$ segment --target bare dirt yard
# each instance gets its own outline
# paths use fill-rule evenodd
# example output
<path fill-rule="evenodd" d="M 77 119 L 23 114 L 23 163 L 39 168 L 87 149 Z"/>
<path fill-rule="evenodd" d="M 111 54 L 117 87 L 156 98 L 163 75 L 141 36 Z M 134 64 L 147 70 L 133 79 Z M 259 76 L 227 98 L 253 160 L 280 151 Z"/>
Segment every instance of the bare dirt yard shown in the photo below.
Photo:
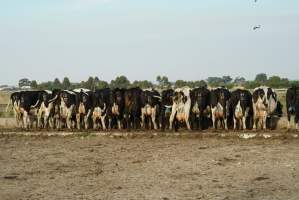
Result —
<path fill-rule="evenodd" d="M 128 135 L 123 133 L 111 135 L 100 135 L 85 133 L 75 133 L 75 135 L 62 136 L 46 136 L 46 132 L 36 132 L 32 134 L 24 132 L 7 132 L 3 130 L 0 133 L 0 200 L 32 199 L 135 199 L 155 199 L 160 200 L 183 199 L 207 199 L 234 200 L 250 199 L 263 200 L 286 199 L 299 200 L 299 140 L 289 133 L 282 133 L 283 136 L 266 139 L 262 137 L 247 140 L 236 137 L 224 137 L 222 133 L 211 136 L 202 136 L 202 133 L 173 134 L 136 133 Z M 64 132 L 52 134 L 62 135 Z M 274 134 L 281 134 L 276 131 Z M 235 132 L 230 135 L 238 134 Z"/>

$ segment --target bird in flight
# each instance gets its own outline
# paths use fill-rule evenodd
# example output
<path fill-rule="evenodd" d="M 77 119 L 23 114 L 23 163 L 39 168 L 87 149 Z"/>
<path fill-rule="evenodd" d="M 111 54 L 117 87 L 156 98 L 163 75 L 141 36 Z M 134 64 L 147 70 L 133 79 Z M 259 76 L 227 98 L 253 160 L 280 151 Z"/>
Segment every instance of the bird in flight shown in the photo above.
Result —
<path fill-rule="evenodd" d="M 255 26 L 254 25 L 253 30 L 260 29 L 261 27 L 259 24 L 258 26 Z"/>

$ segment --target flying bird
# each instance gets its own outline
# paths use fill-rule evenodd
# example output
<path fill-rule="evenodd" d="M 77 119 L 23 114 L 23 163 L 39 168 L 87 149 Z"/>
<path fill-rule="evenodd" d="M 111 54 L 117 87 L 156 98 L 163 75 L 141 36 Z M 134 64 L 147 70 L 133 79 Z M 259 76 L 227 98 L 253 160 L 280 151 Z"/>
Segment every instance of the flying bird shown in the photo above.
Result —
<path fill-rule="evenodd" d="M 254 25 L 253 30 L 260 29 L 261 27 L 259 24 L 258 26 L 255 26 Z"/>

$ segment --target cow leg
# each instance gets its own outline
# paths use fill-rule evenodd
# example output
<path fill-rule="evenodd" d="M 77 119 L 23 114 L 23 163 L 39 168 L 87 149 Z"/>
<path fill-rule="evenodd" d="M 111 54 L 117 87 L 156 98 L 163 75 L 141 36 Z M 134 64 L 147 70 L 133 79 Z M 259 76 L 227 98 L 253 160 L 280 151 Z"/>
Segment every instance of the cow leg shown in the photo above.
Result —
<path fill-rule="evenodd" d="M 94 115 L 92 119 L 93 119 L 93 129 L 96 130 L 97 128 L 97 119 Z"/>
<path fill-rule="evenodd" d="M 37 126 L 38 128 L 42 128 L 41 124 L 41 120 L 43 112 L 41 111 L 39 111 L 37 115 Z"/>
<path fill-rule="evenodd" d="M 81 128 L 81 114 L 76 114 L 76 120 L 77 124 L 75 125 L 77 125 L 77 129 L 80 130 Z"/>
<path fill-rule="evenodd" d="M 129 114 L 125 114 L 125 119 L 126 123 L 125 121 L 127 127 L 126 127 L 129 132 L 131 128 L 130 123 L 130 115 Z"/>
<path fill-rule="evenodd" d="M 235 117 L 233 117 L 234 126 L 234 130 L 235 130 L 237 129 L 236 125 L 237 127 L 237 121 Z"/>
<path fill-rule="evenodd" d="M 89 127 L 89 121 L 90 123 L 89 119 L 91 114 L 91 110 L 89 108 L 87 115 L 84 116 L 84 121 L 85 129 L 88 129 Z"/>
<path fill-rule="evenodd" d="M 185 122 L 188 130 L 191 130 L 190 122 L 189 121 L 189 117 L 187 115 L 185 118 Z"/>
<path fill-rule="evenodd" d="M 267 115 L 265 114 L 263 118 L 263 129 L 266 130 L 266 123 Z"/>
<path fill-rule="evenodd" d="M 84 127 L 86 131 L 89 127 L 89 119 L 88 121 L 89 117 L 88 114 L 84 116 Z"/>
<path fill-rule="evenodd" d="M 256 114 L 256 107 L 254 103 L 252 103 L 253 113 L 253 130 L 256 130 L 257 117 Z"/>
<path fill-rule="evenodd" d="M 152 108 L 152 117 L 151 115 L 152 122 L 154 126 L 154 129 L 157 130 L 158 129 L 156 121 L 156 106 L 153 110 Z"/>
<path fill-rule="evenodd" d="M 260 119 L 254 115 L 253 118 L 253 130 L 257 130 L 258 127 L 260 122 Z"/>
<path fill-rule="evenodd" d="M 162 131 L 166 130 L 165 129 L 165 112 L 161 112 L 160 115 L 161 113 L 160 118 L 159 122 L 160 120 L 160 126 Z"/>
<path fill-rule="evenodd" d="M 27 129 L 28 127 L 28 114 L 25 110 L 23 113 L 23 128 Z"/>
<path fill-rule="evenodd" d="M 118 129 L 121 130 L 121 121 L 122 120 L 118 119 L 117 120 Z"/>
<path fill-rule="evenodd" d="M 287 113 L 288 124 L 287 127 L 288 131 L 291 127 L 291 117 L 290 113 Z"/>
<path fill-rule="evenodd" d="M 16 125 L 19 129 L 20 124 L 18 123 L 20 122 L 19 119 L 19 115 L 14 109 L 14 116 L 16 121 Z"/>
<path fill-rule="evenodd" d="M 191 113 L 191 117 L 190 115 L 191 119 L 191 122 L 193 123 L 191 123 L 193 131 L 194 130 L 196 130 L 197 129 L 196 116 L 194 113 Z"/>
<path fill-rule="evenodd" d="M 242 125 L 243 123 L 242 127 L 244 131 L 245 130 L 247 129 L 246 124 L 246 116 L 243 116 L 242 119 Z"/>
<path fill-rule="evenodd" d="M 145 108 L 142 108 L 141 111 L 141 126 L 144 130 L 146 128 L 145 125 Z M 135 123 L 135 122 L 134 121 L 134 123 Z"/>
<path fill-rule="evenodd" d="M 66 124 L 68 129 L 72 129 L 72 123 L 71 118 L 71 114 L 70 111 L 67 115 L 66 120 Z"/>
<path fill-rule="evenodd" d="M 217 129 L 216 119 L 215 114 L 215 112 L 216 108 L 212 108 L 212 116 L 213 128 L 216 129 Z"/>
<path fill-rule="evenodd" d="M 133 118 L 133 129 L 137 129 L 137 116 L 134 115 Z"/>
<path fill-rule="evenodd" d="M 107 116 L 105 115 L 100 117 L 103 130 L 106 130 L 105 117 Z"/>
<path fill-rule="evenodd" d="M 54 130 L 54 124 L 53 120 L 54 120 L 53 116 L 49 117 L 48 116 L 49 126 L 52 130 L 53 128 Z"/>
<path fill-rule="evenodd" d="M 173 123 L 176 113 L 176 106 L 173 106 L 173 107 L 169 120 L 169 129 L 172 130 Z"/>
<path fill-rule="evenodd" d="M 48 124 L 50 124 L 49 120 L 50 122 L 50 116 L 49 118 L 50 114 L 50 112 L 47 108 L 44 114 L 44 127 L 47 128 L 48 128 Z"/>
<path fill-rule="evenodd" d="M 227 118 L 224 118 L 224 126 L 225 130 L 228 130 L 227 122 Z"/>
<path fill-rule="evenodd" d="M 169 123 L 169 129 L 172 130 L 173 122 L 174 121 L 175 113 L 173 115 L 173 112 L 170 116 Z"/>

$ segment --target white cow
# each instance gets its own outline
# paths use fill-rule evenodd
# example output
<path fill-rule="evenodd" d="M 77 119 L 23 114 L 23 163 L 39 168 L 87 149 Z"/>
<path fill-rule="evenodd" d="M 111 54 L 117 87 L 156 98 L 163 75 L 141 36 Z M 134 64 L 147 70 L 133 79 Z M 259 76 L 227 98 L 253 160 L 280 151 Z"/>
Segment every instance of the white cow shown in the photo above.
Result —
<path fill-rule="evenodd" d="M 171 113 L 169 122 L 170 122 L 169 128 L 171 131 L 175 117 L 180 122 L 184 121 L 186 124 L 188 130 L 191 130 L 189 119 L 191 106 L 190 89 L 189 87 L 182 87 L 184 88 L 179 88 L 175 90 L 173 100 L 172 112 Z"/>
<path fill-rule="evenodd" d="M 258 124 L 264 129 L 266 129 L 266 118 L 270 116 L 276 111 L 278 103 L 278 98 L 276 92 L 271 88 L 265 86 L 261 86 L 254 89 L 253 94 L 253 119 L 254 117 L 253 124 L 253 129 L 256 129 Z"/>

